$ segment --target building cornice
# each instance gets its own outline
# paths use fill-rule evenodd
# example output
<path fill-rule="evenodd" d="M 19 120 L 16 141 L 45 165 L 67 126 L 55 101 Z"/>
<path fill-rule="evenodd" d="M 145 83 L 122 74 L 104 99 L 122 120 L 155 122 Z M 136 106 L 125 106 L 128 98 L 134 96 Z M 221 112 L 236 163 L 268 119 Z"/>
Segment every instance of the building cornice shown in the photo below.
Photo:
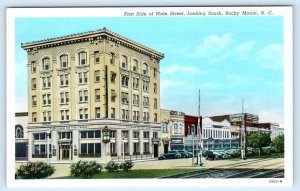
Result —
<path fill-rule="evenodd" d="M 95 31 L 91 31 L 79 33 L 53 38 L 46 39 L 42 40 L 23 43 L 22 42 L 21 47 L 29 53 L 36 52 L 40 49 L 50 48 L 53 47 L 82 42 L 89 42 L 92 44 L 96 44 L 103 41 L 103 40 L 110 41 L 116 43 L 116 47 L 117 46 L 121 45 L 150 56 L 151 59 L 156 58 L 154 59 L 160 60 L 164 58 L 164 54 L 154 50 L 141 44 L 120 35 L 104 28 Z"/>

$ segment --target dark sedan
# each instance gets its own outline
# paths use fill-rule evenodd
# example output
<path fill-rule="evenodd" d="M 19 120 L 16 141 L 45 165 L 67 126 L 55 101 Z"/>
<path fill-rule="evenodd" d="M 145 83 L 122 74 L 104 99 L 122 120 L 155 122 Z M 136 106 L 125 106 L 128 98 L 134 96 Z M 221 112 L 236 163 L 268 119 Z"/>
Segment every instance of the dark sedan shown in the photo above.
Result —
<path fill-rule="evenodd" d="M 172 159 L 177 159 L 181 157 L 180 154 L 174 153 L 167 153 L 162 155 L 157 159 L 161 160 Z"/>

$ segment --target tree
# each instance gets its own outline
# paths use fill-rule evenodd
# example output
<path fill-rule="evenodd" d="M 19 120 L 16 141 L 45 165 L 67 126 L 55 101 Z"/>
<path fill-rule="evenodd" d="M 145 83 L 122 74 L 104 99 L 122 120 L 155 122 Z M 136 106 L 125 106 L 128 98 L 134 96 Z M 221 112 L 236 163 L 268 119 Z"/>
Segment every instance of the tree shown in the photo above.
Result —
<path fill-rule="evenodd" d="M 280 135 L 276 137 L 272 142 L 272 146 L 276 148 L 277 151 L 282 152 L 284 151 L 284 135 Z"/>
<path fill-rule="evenodd" d="M 258 132 L 252 132 L 248 133 L 246 138 L 247 142 L 247 146 L 254 148 L 259 150 L 259 155 L 260 157 L 261 148 L 265 146 L 268 146 L 271 142 L 270 135 L 268 133 Z"/>

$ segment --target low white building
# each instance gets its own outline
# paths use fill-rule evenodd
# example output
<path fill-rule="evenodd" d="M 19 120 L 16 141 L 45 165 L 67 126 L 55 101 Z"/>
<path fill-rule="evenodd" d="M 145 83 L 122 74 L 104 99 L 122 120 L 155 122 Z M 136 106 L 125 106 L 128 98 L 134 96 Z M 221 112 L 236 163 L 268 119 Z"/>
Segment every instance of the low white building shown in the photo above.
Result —
<path fill-rule="evenodd" d="M 208 117 L 204 117 L 202 121 L 202 133 L 203 145 L 204 149 L 213 149 L 228 148 L 232 147 L 231 146 L 230 140 L 231 142 L 230 122 L 228 120 L 224 119 L 224 120 L 220 122 L 214 121 L 210 118 Z"/>

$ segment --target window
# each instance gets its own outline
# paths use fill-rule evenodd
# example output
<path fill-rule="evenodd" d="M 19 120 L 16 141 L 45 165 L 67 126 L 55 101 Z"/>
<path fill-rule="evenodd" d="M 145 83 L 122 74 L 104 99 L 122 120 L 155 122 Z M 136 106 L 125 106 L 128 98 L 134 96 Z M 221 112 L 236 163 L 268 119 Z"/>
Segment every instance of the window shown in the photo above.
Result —
<path fill-rule="evenodd" d="M 110 133 L 110 138 L 116 138 L 116 131 L 115 130 L 111 130 Z"/>
<path fill-rule="evenodd" d="M 148 65 L 145 63 L 143 63 L 143 73 L 144 75 L 148 75 Z"/>
<path fill-rule="evenodd" d="M 149 143 L 148 142 L 144 142 L 143 144 L 144 148 L 144 153 L 149 153 Z"/>
<path fill-rule="evenodd" d="M 143 112 L 143 121 L 148 122 L 149 122 L 149 112 Z"/>
<path fill-rule="evenodd" d="M 135 58 L 133 61 L 133 70 L 134 72 L 138 72 L 138 62 Z"/>
<path fill-rule="evenodd" d="M 139 132 L 138 131 L 134 131 L 133 134 L 133 138 L 138 139 L 139 137 Z"/>
<path fill-rule="evenodd" d="M 149 82 L 145 80 L 143 80 L 143 90 L 144 92 L 148 92 L 149 88 Z"/>
<path fill-rule="evenodd" d="M 124 153 L 129 153 L 129 146 L 128 142 L 125 142 L 124 145 Z"/>
<path fill-rule="evenodd" d="M 69 103 L 69 92 L 65 92 L 65 102 L 68 103 Z"/>
<path fill-rule="evenodd" d="M 178 124 L 175 123 L 173 126 L 174 128 L 174 134 L 178 134 Z"/>
<path fill-rule="evenodd" d="M 79 93 L 79 102 L 87 102 L 88 100 L 88 90 L 80 90 Z"/>
<path fill-rule="evenodd" d="M 149 97 L 143 96 L 143 106 L 145 107 L 149 107 Z"/>
<path fill-rule="evenodd" d="M 139 104 L 139 95 L 137 95 L 133 94 L 133 105 L 134 105 L 138 106 Z"/>
<path fill-rule="evenodd" d="M 156 95 L 157 92 L 157 85 L 158 84 L 154 83 L 153 86 L 154 89 L 153 90 Z"/>
<path fill-rule="evenodd" d="M 60 93 L 60 103 L 64 103 L 65 101 L 65 94 L 64 93 Z"/>
<path fill-rule="evenodd" d="M 59 139 L 72 139 L 72 132 L 59 132 Z"/>
<path fill-rule="evenodd" d="M 86 84 L 88 81 L 87 72 L 82 72 L 78 73 L 79 84 Z"/>
<path fill-rule="evenodd" d="M 32 107 L 36 107 L 37 105 L 37 100 L 36 96 L 32 96 Z"/>
<path fill-rule="evenodd" d="M 95 131 L 80 131 L 80 134 L 81 138 L 88 139 L 101 138 L 101 131 L 99 130 Z"/>
<path fill-rule="evenodd" d="M 31 64 L 31 73 L 36 73 L 36 65 L 35 61 L 32 61 Z"/>
<path fill-rule="evenodd" d="M 133 78 L 133 89 L 138 89 L 139 87 L 139 79 L 137 78 Z"/>
<path fill-rule="evenodd" d="M 33 135 L 33 139 L 36 140 L 46 140 L 47 137 L 46 133 L 34 133 Z M 51 132 L 49 135 L 49 138 L 51 138 Z"/>
<path fill-rule="evenodd" d="M 111 83 L 115 83 L 116 73 L 112 72 L 111 73 Z"/>
<path fill-rule="evenodd" d="M 127 76 L 122 76 L 122 87 L 128 87 L 128 85 L 129 77 Z"/>
<path fill-rule="evenodd" d="M 115 98 L 117 95 L 115 91 L 116 90 L 111 90 L 111 102 L 115 102 Z"/>
<path fill-rule="evenodd" d="M 111 108 L 111 118 L 114 119 L 115 117 L 115 108 Z"/>
<path fill-rule="evenodd" d="M 50 88 L 51 86 L 51 77 L 44 77 L 42 78 L 43 82 L 43 88 Z"/>
<path fill-rule="evenodd" d="M 23 127 L 20 125 L 16 125 L 15 128 L 15 138 L 24 138 L 24 136 Z"/>
<path fill-rule="evenodd" d="M 122 92 L 122 104 L 127 105 L 128 105 L 129 101 L 128 100 L 128 93 Z"/>
<path fill-rule="evenodd" d="M 66 75 L 60 75 L 60 86 L 68 86 L 69 84 L 69 74 L 64 74 Z"/>
<path fill-rule="evenodd" d="M 95 117 L 96 119 L 100 119 L 100 107 L 96 107 L 98 108 L 95 108 Z"/>
<path fill-rule="evenodd" d="M 81 52 L 78 54 L 79 58 L 79 65 L 86 65 L 87 63 L 87 53 L 85 52 Z"/>
<path fill-rule="evenodd" d="M 154 109 L 157 109 L 157 100 L 158 99 L 154 98 Z"/>
<path fill-rule="evenodd" d="M 157 117 L 157 113 L 154 113 L 154 122 L 157 122 L 158 121 Z"/>
<path fill-rule="evenodd" d="M 167 133 L 168 131 L 168 126 L 167 122 L 164 122 L 163 125 L 163 133 Z"/>
<path fill-rule="evenodd" d="M 38 113 L 34 112 L 32 114 L 32 120 L 33 124 L 35 122 L 37 122 L 37 114 Z"/>
<path fill-rule="evenodd" d="M 122 54 L 121 66 L 123 69 L 127 69 L 127 63 L 128 65 L 127 61 L 127 57 L 123 55 Z"/>
<path fill-rule="evenodd" d="M 158 132 L 153 132 L 153 138 L 157 139 L 158 137 Z"/>
<path fill-rule="evenodd" d="M 111 56 L 110 63 L 113 64 L 115 63 L 115 54 L 113 53 L 111 53 Z"/>
<path fill-rule="evenodd" d="M 51 105 L 51 94 L 44 94 L 43 96 L 42 94 L 43 106 L 47 106 Z"/>
<path fill-rule="evenodd" d="M 99 102 L 100 100 L 100 89 L 95 89 L 95 101 Z"/>
<path fill-rule="evenodd" d="M 63 55 L 61 56 L 60 57 L 60 68 L 67 68 L 68 66 L 68 56 L 67 55 Z"/>
<path fill-rule="evenodd" d="M 139 143 L 133 143 L 133 153 L 139 153 L 140 152 L 139 147 Z"/>
<path fill-rule="evenodd" d="M 79 118 L 80 120 L 87 119 L 88 119 L 88 109 L 86 108 L 82 109 L 79 109 Z"/>
<path fill-rule="evenodd" d="M 61 121 L 68 121 L 69 119 L 69 110 L 63 110 L 59 111 L 61 112 Z"/>
<path fill-rule="evenodd" d="M 43 121 L 45 122 L 47 122 L 51 121 L 51 111 L 44 111 L 43 114 Z"/>
<path fill-rule="evenodd" d="M 181 134 L 183 129 L 182 124 L 180 124 L 179 127 L 179 132 L 177 133 Z"/>
<path fill-rule="evenodd" d="M 37 88 L 36 82 L 36 78 L 32 78 L 34 79 L 31 79 L 31 83 L 32 89 L 33 90 Z"/>
<path fill-rule="evenodd" d="M 113 154 L 111 153 L 116 153 L 117 152 L 116 149 L 116 143 L 110 143 L 110 153 Z"/>
<path fill-rule="evenodd" d="M 135 121 L 139 121 L 139 111 L 133 111 L 133 120 Z"/>
<path fill-rule="evenodd" d="M 149 134 L 151 133 L 148 132 L 143 132 L 143 138 L 148 139 L 149 138 Z"/>
<path fill-rule="evenodd" d="M 155 67 L 153 70 L 153 77 L 155 78 L 157 74 L 157 69 Z"/>
<path fill-rule="evenodd" d="M 40 154 L 47 154 L 47 148 L 46 150 L 47 145 L 45 144 L 34 144 L 34 149 L 33 154 L 39 155 Z M 51 153 L 51 150 L 52 146 L 53 145 L 49 144 L 49 153 Z"/>
<path fill-rule="evenodd" d="M 46 70 L 50 70 L 50 58 L 46 57 L 48 58 L 43 58 L 42 60 L 43 70 L 48 71 Z"/>
<path fill-rule="evenodd" d="M 129 111 L 125 109 L 122 109 L 122 120 L 128 120 L 128 117 Z"/>
<path fill-rule="evenodd" d="M 129 135 L 128 132 L 129 131 L 122 131 L 122 138 L 128 139 L 129 136 L 127 135 Z"/>
<path fill-rule="evenodd" d="M 98 70 L 96 70 L 94 76 L 95 74 L 95 82 L 100 82 L 100 71 Z"/>
<path fill-rule="evenodd" d="M 95 51 L 97 52 L 94 52 L 94 60 L 95 58 L 94 62 L 95 64 L 99 64 L 100 62 L 100 58 L 99 51 Z"/>

